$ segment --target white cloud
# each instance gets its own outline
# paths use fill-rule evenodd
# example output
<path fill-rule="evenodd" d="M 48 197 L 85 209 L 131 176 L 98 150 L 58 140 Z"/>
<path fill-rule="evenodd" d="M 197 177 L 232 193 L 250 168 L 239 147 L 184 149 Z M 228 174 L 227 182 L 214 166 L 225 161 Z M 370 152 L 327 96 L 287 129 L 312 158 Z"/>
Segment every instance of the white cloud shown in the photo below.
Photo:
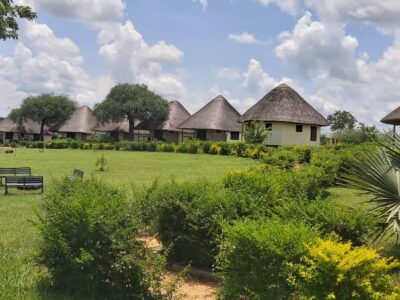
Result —
<path fill-rule="evenodd" d="M 49 0 L 19 0 L 18 3 L 24 3 L 33 6 L 35 9 L 44 10 L 49 13 L 56 16 L 71 18 L 93 25 L 118 19 L 122 17 L 125 7 L 125 2 L 122 0 Z"/>
<path fill-rule="evenodd" d="M 249 62 L 248 68 L 244 75 L 244 84 L 243 84 L 247 91 L 253 94 L 261 94 L 270 90 L 279 84 L 279 82 L 273 78 L 267 73 L 263 69 L 260 62 L 255 59 L 251 59 Z"/>
<path fill-rule="evenodd" d="M 208 0 L 193 0 L 196 1 L 202 6 L 203 11 L 205 11 L 207 9 L 208 5 Z"/>
<path fill-rule="evenodd" d="M 108 77 L 91 78 L 83 68 L 83 59 L 77 46 L 69 39 L 57 37 L 54 33 L 47 25 L 30 22 L 22 29 L 21 41 L 16 45 L 12 56 L 0 56 L 0 82 L 2 87 L 6 87 L 6 95 L 10 95 L 13 100 L 12 106 L 16 107 L 22 99 L 28 95 L 33 95 L 48 92 L 67 94 L 73 99 L 83 104 L 91 105 L 104 98 L 109 88 L 113 85 L 113 81 Z"/>
<path fill-rule="evenodd" d="M 240 72 L 235 68 L 231 68 L 225 67 L 223 68 L 219 68 L 215 70 L 215 73 L 216 77 L 221 79 L 228 80 L 237 80 L 241 78 L 242 76 Z"/>
<path fill-rule="evenodd" d="M 178 71 L 164 72 L 164 64 L 176 64 L 180 62 L 183 57 L 184 53 L 174 45 L 161 41 L 153 45 L 147 44 L 142 35 L 137 31 L 132 22 L 128 21 L 124 23 L 115 23 L 104 26 L 98 35 L 98 39 L 100 46 L 99 52 L 106 60 L 110 66 L 117 81 L 127 81 L 147 84 L 151 89 L 165 97 L 170 98 L 179 98 L 187 92 L 181 75 Z"/>
<path fill-rule="evenodd" d="M 345 35 L 344 29 L 340 26 L 330 24 L 326 24 L 316 21 L 312 21 L 312 16 L 310 12 L 306 12 L 303 17 L 299 19 L 292 32 L 283 32 L 280 36 L 280 44 L 275 48 L 276 55 L 291 67 L 298 71 L 300 74 L 304 74 L 310 77 L 319 76 L 325 76 L 350 79 L 354 80 L 358 77 L 357 68 L 357 63 L 354 58 L 358 44 L 357 39 L 349 35 Z"/>
<path fill-rule="evenodd" d="M 238 43 L 249 44 L 264 44 L 267 42 L 258 39 L 253 35 L 247 32 L 242 32 L 244 33 L 236 34 L 229 34 L 227 39 Z"/>
<path fill-rule="evenodd" d="M 268 6 L 272 4 L 276 5 L 277 6 L 283 11 L 289 14 L 294 15 L 298 14 L 300 12 L 302 5 L 302 1 L 298 0 L 258 0 L 258 2 L 264 6 Z"/>

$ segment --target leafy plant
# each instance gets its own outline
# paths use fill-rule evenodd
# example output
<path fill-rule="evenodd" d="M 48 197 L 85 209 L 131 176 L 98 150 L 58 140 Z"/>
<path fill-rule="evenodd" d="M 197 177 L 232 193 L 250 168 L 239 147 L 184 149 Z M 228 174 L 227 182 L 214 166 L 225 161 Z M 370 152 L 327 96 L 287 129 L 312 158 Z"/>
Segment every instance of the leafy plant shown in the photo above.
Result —
<path fill-rule="evenodd" d="M 265 127 L 265 123 L 261 121 L 253 121 L 246 124 L 244 134 L 245 141 L 251 144 L 265 144 L 269 135 L 269 133 L 266 129 Z"/>
<path fill-rule="evenodd" d="M 396 299 L 400 296 L 399 291 L 395 286 L 390 274 L 390 272 L 399 267 L 400 263 L 390 258 L 384 258 L 380 257 L 377 251 L 364 246 L 352 248 L 351 243 L 340 243 L 330 240 L 320 240 L 316 243 L 308 246 L 307 252 L 298 264 L 288 263 L 295 271 L 291 281 L 300 294 L 306 299 L 366 299 Z"/>
<path fill-rule="evenodd" d="M 96 162 L 96 167 L 99 169 L 97 170 L 102 172 L 105 171 L 106 166 L 108 163 L 107 159 L 105 158 L 104 154 L 102 155 L 98 158 Z"/>
<path fill-rule="evenodd" d="M 382 143 L 380 148 L 373 151 L 369 151 L 359 154 L 352 162 L 347 165 L 347 172 L 343 175 L 343 179 L 347 186 L 360 191 L 372 197 L 369 202 L 373 204 L 373 209 L 379 213 L 378 217 L 384 220 L 382 230 L 382 234 L 389 231 L 399 239 L 400 237 L 400 140 L 400 136 L 395 133 L 391 135 Z"/>
<path fill-rule="evenodd" d="M 290 270 L 286 267 L 288 262 L 299 262 L 301 257 L 306 253 L 306 246 L 318 237 L 317 231 L 311 229 L 301 223 L 276 220 L 246 220 L 238 222 L 231 226 L 224 226 L 224 236 L 217 261 L 217 267 L 221 274 L 222 279 L 221 296 L 225 299 L 289 299 L 293 292 L 293 288 L 289 283 Z"/>
<path fill-rule="evenodd" d="M 111 299 L 145 299 L 160 298 L 162 293 L 161 278 L 165 263 L 165 259 L 146 248 L 143 242 L 138 238 L 140 230 L 135 212 L 130 206 L 124 194 L 118 190 L 106 186 L 102 183 L 93 179 L 82 181 L 73 181 L 66 179 L 54 184 L 47 195 L 43 204 L 44 214 L 40 216 L 39 226 L 42 236 L 42 241 L 40 247 L 39 262 L 47 267 L 56 288 L 74 294 L 73 298 L 86 299 L 106 298 Z"/>

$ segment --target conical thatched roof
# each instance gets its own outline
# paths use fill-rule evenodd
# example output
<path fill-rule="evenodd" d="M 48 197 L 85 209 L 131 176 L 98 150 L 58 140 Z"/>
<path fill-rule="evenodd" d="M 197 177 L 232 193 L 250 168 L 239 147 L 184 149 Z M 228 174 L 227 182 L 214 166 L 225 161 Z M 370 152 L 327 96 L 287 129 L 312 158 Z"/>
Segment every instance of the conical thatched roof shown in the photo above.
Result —
<path fill-rule="evenodd" d="M 397 108 L 382 119 L 381 122 L 387 124 L 396 125 L 400 125 L 400 107 Z"/>
<path fill-rule="evenodd" d="M 174 100 L 175 101 L 170 101 L 168 104 L 169 111 L 168 118 L 157 128 L 155 129 L 167 131 L 179 132 L 182 130 L 177 127 L 185 121 L 191 116 L 190 114 L 182 104 L 178 101 Z M 147 122 L 142 122 L 136 127 L 139 129 L 153 129 L 151 125 Z"/>
<path fill-rule="evenodd" d="M 190 114 L 182 104 L 178 101 L 172 101 L 168 103 L 169 109 L 169 114 L 167 119 L 161 126 L 161 130 L 172 131 L 179 131 L 178 126 L 188 119 L 191 115 Z"/>
<path fill-rule="evenodd" d="M 257 103 L 246 112 L 244 114 L 241 121 L 261 121 L 280 122 L 284 122 L 325 126 L 329 125 L 328 121 L 308 103 L 292 88 L 285 84 L 282 84 L 272 90 Z"/>
<path fill-rule="evenodd" d="M 112 122 L 98 123 L 92 130 L 96 132 L 118 132 L 129 133 L 129 124 L 128 120 L 123 120 L 125 121 L 117 122 Z M 142 134 L 144 135 L 149 134 L 151 133 L 147 130 L 139 130 L 135 129 L 135 135 L 136 134 Z M 135 128 L 142 122 L 138 121 L 135 121 Z"/>
<path fill-rule="evenodd" d="M 213 130 L 232 131 L 236 132 L 241 130 L 242 127 L 240 123 L 240 114 L 224 97 L 220 95 L 211 101 L 181 124 L 180 123 L 179 128 L 184 129 L 208 129 Z"/>
<path fill-rule="evenodd" d="M 57 132 L 61 132 L 84 133 L 89 134 L 94 133 L 92 129 L 96 126 L 97 122 L 92 110 L 87 106 L 82 106 L 77 108 L 67 121 L 63 122 L 60 124 L 51 128 L 50 131 Z"/>
<path fill-rule="evenodd" d="M 33 134 L 40 134 L 40 124 L 31 120 L 27 120 L 23 122 L 22 127 L 22 128 L 18 126 L 18 124 L 14 122 L 9 118 L 5 118 L 5 119 L 0 120 L 0 132 L 12 132 L 16 133 Z M 44 133 L 45 135 L 49 135 L 48 127 L 46 125 L 44 128 Z"/>

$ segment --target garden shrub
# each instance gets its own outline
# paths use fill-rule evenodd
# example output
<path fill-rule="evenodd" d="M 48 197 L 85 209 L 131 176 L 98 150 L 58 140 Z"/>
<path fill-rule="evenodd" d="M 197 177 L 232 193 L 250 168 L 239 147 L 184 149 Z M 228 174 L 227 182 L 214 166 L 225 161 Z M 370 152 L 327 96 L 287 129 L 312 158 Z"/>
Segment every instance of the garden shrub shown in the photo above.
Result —
<path fill-rule="evenodd" d="M 219 153 L 220 151 L 220 146 L 218 144 L 212 143 L 214 144 L 211 144 L 208 154 L 212 154 L 215 155 Z"/>
<path fill-rule="evenodd" d="M 217 267 L 221 274 L 222 279 L 221 296 L 225 299 L 288 299 L 293 292 L 293 287 L 289 284 L 290 268 L 286 267 L 289 262 L 299 262 L 301 257 L 306 253 L 306 245 L 312 243 L 318 236 L 318 232 L 298 222 L 287 222 L 276 220 L 244 220 L 236 223 L 232 226 L 224 226 L 224 233 L 217 261 Z"/>
<path fill-rule="evenodd" d="M 196 140 L 187 140 L 177 146 L 176 151 L 176 152 L 181 153 L 188 153 L 195 154 L 200 153 L 201 147 L 201 142 Z"/>
<path fill-rule="evenodd" d="M 264 163 L 277 166 L 283 169 L 292 169 L 299 160 L 299 158 L 296 152 L 292 150 L 283 148 L 272 148 L 268 151 L 268 155 L 263 156 L 263 161 Z"/>
<path fill-rule="evenodd" d="M 282 206 L 275 208 L 275 212 L 281 219 L 297 220 L 305 223 L 310 226 L 317 227 L 323 236 L 328 236 L 334 233 L 342 241 L 350 241 L 356 245 L 361 245 L 367 242 L 375 232 L 378 226 L 376 219 L 371 213 L 359 208 L 355 209 L 351 208 L 329 200 L 318 200 L 307 203 L 295 201 L 287 201 Z"/>
<path fill-rule="evenodd" d="M 169 247 L 169 259 L 171 262 L 190 263 L 195 266 L 211 268 L 217 251 L 217 242 L 219 234 L 222 232 L 221 220 L 232 220 L 237 218 L 233 195 L 219 186 L 202 181 L 195 182 L 156 184 L 151 187 L 146 197 L 150 206 L 155 213 L 156 224 L 155 225 L 158 235 L 164 246 Z"/>
<path fill-rule="evenodd" d="M 202 149 L 203 153 L 208 154 L 211 146 L 212 144 L 212 142 L 210 141 L 203 141 L 202 144 Z"/>
<path fill-rule="evenodd" d="M 374 299 L 399 299 L 400 295 L 399 290 L 394 284 L 393 279 L 389 273 L 395 269 L 400 267 L 400 263 L 390 258 L 384 258 L 380 257 L 377 251 L 364 246 L 352 248 L 351 243 L 340 243 L 330 240 L 320 240 L 316 243 L 309 246 L 306 253 L 300 263 L 292 263 L 288 265 L 295 270 L 292 282 L 294 286 L 299 292 L 299 296 L 305 299 L 361 299 L 365 300 Z"/>
<path fill-rule="evenodd" d="M 175 151 L 175 147 L 174 144 L 163 143 L 159 143 L 157 146 L 157 151 L 162 152 L 173 152 Z"/>
<path fill-rule="evenodd" d="M 135 214 L 130 208 L 125 196 L 122 192 L 106 186 L 102 183 L 93 179 L 82 181 L 72 181 L 68 179 L 55 183 L 44 200 L 44 215 L 40 217 L 39 227 L 42 235 L 39 258 L 40 262 L 47 267 L 56 288 L 64 290 L 75 295 L 79 298 L 106 298 L 119 299 L 123 298 L 146 299 L 157 297 L 161 295 L 160 283 L 165 260 L 149 250 L 137 239 L 140 229 L 136 222 Z"/>
<path fill-rule="evenodd" d="M 231 148 L 230 143 L 225 142 L 221 142 L 219 143 L 218 144 L 219 148 L 218 150 L 218 154 L 221 155 L 229 155 L 231 151 Z"/>

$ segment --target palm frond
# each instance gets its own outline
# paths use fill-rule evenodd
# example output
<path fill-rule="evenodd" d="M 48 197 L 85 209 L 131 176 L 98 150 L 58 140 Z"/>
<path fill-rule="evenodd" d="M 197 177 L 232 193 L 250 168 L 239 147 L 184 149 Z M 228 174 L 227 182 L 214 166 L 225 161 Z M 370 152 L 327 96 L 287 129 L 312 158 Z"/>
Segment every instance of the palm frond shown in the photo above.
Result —
<path fill-rule="evenodd" d="M 372 152 L 368 152 L 361 155 L 346 167 L 346 171 L 343 176 L 343 180 L 348 187 L 361 191 L 362 193 L 372 196 L 370 201 L 373 205 L 373 210 L 377 211 L 380 218 L 386 219 L 386 225 L 383 229 L 382 234 L 389 231 L 393 233 L 398 239 L 400 236 L 400 176 L 399 169 L 393 167 L 392 158 L 386 148 L 382 148 Z"/>

